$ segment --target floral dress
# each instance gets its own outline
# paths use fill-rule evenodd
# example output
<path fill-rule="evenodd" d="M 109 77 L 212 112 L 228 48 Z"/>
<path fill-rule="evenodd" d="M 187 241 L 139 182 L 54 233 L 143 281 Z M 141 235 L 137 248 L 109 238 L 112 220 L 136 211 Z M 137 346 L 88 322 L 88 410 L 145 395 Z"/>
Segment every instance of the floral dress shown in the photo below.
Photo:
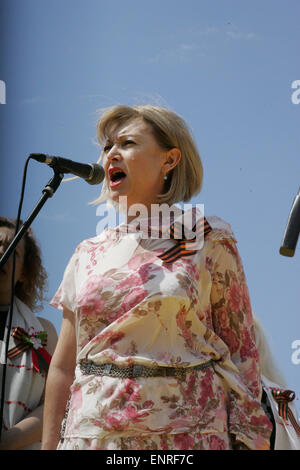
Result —
<path fill-rule="evenodd" d="M 80 243 L 67 265 L 62 282 L 51 303 L 61 309 L 65 306 L 74 313 L 76 320 L 77 344 L 77 363 L 59 449 L 137 450 L 141 449 L 204 450 L 231 450 L 233 439 L 241 442 L 251 449 L 268 449 L 271 425 L 261 406 L 261 386 L 250 301 L 241 260 L 229 225 L 217 218 L 207 218 L 213 230 L 207 236 L 202 247 L 194 255 L 180 258 L 172 263 L 163 262 L 158 256 L 174 245 L 175 240 L 164 238 L 147 238 L 142 228 L 138 233 L 131 224 L 107 229 L 100 235 Z M 138 364 L 153 367 L 159 366 L 189 368 L 184 376 L 176 377 L 146 377 L 124 378 L 83 374 L 79 366 L 81 360 L 88 360 L 95 364 L 113 363 L 119 366 Z M 213 366 L 198 370 L 191 368 L 212 360 Z"/>

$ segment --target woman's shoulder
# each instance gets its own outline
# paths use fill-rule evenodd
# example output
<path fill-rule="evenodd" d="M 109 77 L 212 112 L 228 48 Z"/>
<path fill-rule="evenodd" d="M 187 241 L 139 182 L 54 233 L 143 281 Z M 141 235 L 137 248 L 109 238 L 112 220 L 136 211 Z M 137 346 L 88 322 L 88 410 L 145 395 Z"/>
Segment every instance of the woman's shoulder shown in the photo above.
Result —
<path fill-rule="evenodd" d="M 236 243 L 236 239 L 231 227 L 230 224 L 221 218 L 217 216 L 205 216 L 206 219 L 211 228 L 211 230 L 208 234 L 206 238 L 208 240 L 213 240 L 215 241 L 228 239 L 226 240 L 231 240 Z"/>
<path fill-rule="evenodd" d="M 52 322 L 45 318 L 41 317 L 37 317 L 38 320 L 41 324 L 43 328 L 47 333 L 47 348 L 48 352 L 52 355 L 54 352 L 58 338 L 58 335 L 55 327 Z"/>
<path fill-rule="evenodd" d="M 74 253 L 79 253 L 77 252 L 83 251 L 91 247 L 97 246 L 108 240 L 113 236 L 114 230 L 111 228 L 105 228 L 101 233 L 91 237 L 82 240 L 76 247 L 74 251 Z"/>

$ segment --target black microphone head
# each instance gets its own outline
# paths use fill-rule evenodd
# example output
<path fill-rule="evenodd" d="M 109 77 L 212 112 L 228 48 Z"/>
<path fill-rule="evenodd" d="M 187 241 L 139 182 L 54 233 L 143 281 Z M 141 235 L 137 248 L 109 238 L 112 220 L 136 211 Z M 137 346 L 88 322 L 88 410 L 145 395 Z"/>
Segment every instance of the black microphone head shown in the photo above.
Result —
<path fill-rule="evenodd" d="M 45 163 L 46 159 L 47 159 L 47 155 L 46 154 L 32 153 L 28 156 L 31 158 L 41 163 Z"/>
<path fill-rule="evenodd" d="M 293 257 L 295 252 L 299 236 L 300 230 L 300 189 L 297 195 L 294 200 L 289 216 L 282 243 L 279 251 L 281 255 L 289 257 Z"/>
<path fill-rule="evenodd" d="M 92 168 L 92 172 L 89 178 L 85 179 L 85 181 L 92 185 L 100 184 L 104 179 L 105 177 L 105 172 L 103 168 L 103 167 L 98 164 L 94 163 L 90 163 L 90 165 Z"/>

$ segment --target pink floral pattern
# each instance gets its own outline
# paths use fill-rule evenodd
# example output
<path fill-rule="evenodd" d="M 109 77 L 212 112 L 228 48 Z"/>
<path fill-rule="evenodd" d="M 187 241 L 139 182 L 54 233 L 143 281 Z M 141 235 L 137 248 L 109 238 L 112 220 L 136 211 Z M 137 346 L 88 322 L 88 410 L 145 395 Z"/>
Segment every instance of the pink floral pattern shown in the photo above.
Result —
<path fill-rule="evenodd" d="M 255 344 L 250 300 L 241 260 L 232 233 L 214 229 L 207 238 L 202 249 L 193 256 L 181 259 L 168 266 L 156 256 L 171 246 L 173 240 L 143 240 L 137 236 L 136 247 L 124 263 L 114 257 L 114 248 L 121 245 L 126 250 L 128 239 L 116 229 L 107 229 L 98 237 L 84 241 L 77 248 L 66 269 L 62 283 L 52 301 L 58 308 L 66 307 L 76 314 L 78 334 L 78 360 L 87 359 L 97 364 L 113 362 L 121 366 L 137 363 L 152 366 L 191 367 L 214 359 L 214 366 L 198 371 L 191 369 L 182 378 L 164 377 L 125 379 L 103 376 L 83 375 L 78 366 L 71 390 L 70 403 L 63 440 L 59 447 L 65 449 L 200 449 L 223 450 L 231 448 L 231 437 L 243 443 L 250 449 L 268 449 L 271 426 L 260 405 L 261 389 L 257 350 Z"/>

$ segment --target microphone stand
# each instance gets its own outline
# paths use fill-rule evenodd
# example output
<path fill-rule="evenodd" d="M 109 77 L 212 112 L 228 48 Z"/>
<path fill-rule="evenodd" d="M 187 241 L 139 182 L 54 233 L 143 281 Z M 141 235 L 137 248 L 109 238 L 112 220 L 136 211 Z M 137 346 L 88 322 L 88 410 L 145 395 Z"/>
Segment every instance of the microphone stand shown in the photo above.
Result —
<path fill-rule="evenodd" d="M 63 178 L 63 174 L 54 171 L 54 175 L 51 180 L 50 180 L 42 191 L 43 195 L 34 209 L 28 218 L 24 223 L 21 228 L 12 241 L 5 252 L 0 260 L 0 270 L 9 258 L 19 242 L 21 240 L 25 233 L 44 205 L 48 198 L 52 197 L 55 192 L 59 186 Z"/>
<path fill-rule="evenodd" d="M 6 263 L 10 256 L 14 253 L 11 289 L 11 298 L 10 307 L 8 315 L 8 325 L 7 338 L 5 346 L 5 358 L 3 366 L 2 381 L 0 412 L 0 441 L 1 439 L 3 424 L 3 416 L 5 397 L 5 384 L 7 365 L 7 359 L 10 335 L 13 313 L 14 289 L 14 279 L 15 257 L 15 249 L 27 230 L 46 202 L 57 190 L 62 180 L 64 175 L 54 170 L 54 174 L 42 191 L 43 195 L 35 207 L 30 215 L 24 223 L 10 244 L 0 260 L 0 269 Z"/>

